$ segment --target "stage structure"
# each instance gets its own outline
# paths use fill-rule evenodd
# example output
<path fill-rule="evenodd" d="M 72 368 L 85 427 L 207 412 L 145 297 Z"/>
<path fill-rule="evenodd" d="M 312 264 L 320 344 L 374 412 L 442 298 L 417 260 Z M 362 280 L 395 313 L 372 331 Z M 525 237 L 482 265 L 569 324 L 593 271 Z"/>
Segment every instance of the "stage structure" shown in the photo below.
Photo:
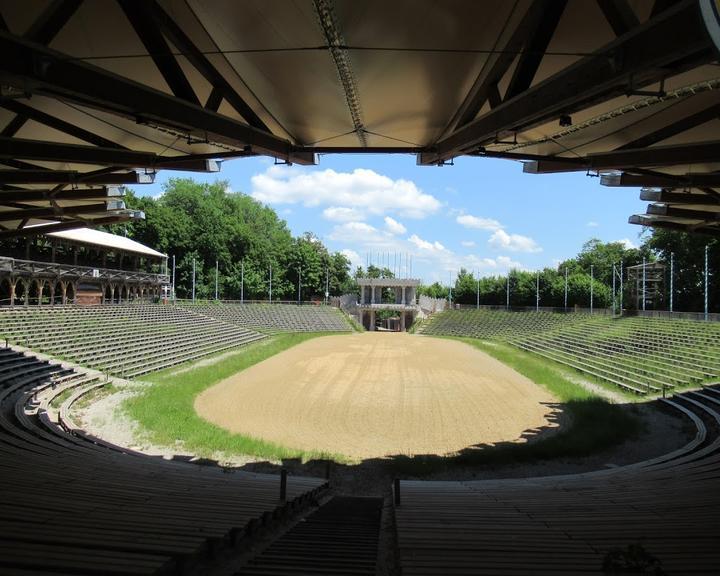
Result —
<path fill-rule="evenodd" d="M 128 238 L 93 229 L 80 228 L 6 241 L 0 249 L 0 304 L 9 305 L 102 304 L 155 299 L 160 297 L 164 286 L 170 285 L 167 270 L 167 256 Z"/>
<path fill-rule="evenodd" d="M 390 311 L 395 312 L 398 319 L 397 324 L 390 319 L 389 325 L 394 330 L 404 331 L 412 325 L 420 309 L 417 303 L 417 287 L 420 283 L 420 279 L 398 278 L 357 278 L 357 282 L 360 290 L 360 296 L 358 305 L 360 320 L 363 326 L 370 331 L 376 330 L 377 312 L 382 311 Z"/>

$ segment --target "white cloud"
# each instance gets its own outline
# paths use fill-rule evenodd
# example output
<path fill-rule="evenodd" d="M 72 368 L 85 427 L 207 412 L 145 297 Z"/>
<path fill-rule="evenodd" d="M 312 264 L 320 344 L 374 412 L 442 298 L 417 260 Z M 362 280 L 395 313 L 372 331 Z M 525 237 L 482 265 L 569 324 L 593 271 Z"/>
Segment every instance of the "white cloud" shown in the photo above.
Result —
<path fill-rule="evenodd" d="M 532 238 L 517 234 L 509 234 L 500 228 L 493 233 L 488 242 L 491 247 L 500 250 L 506 250 L 516 252 L 524 252 L 533 253 L 543 251 Z"/>
<path fill-rule="evenodd" d="M 387 216 L 384 219 L 386 230 L 390 233 L 394 235 L 400 235 L 405 234 L 407 230 L 405 226 L 391 217 Z"/>
<path fill-rule="evenodd" d="M 357 252 L 353 250 L 345 248 L 339 252 L 344 255 L 351 263 L 351 270 L 355 270 L 356 268 L 364 265 L 365 263 Z"/>
<path fill-rule="evenodd" d="M 595 221 L 590 221 L 586 223 L 586 226 L 591 228 L 595 228 L 599 227 L 599 223 Z"/>
<path fill-rule="evenodd" d="M 637 248 L 637 245 L 627 238 L 623 238 L 623 239 L 616 240 L 615 242 L 620 243 L 624 246 L 624 248 L 628 250 Z"/>
<path fill-rule="evenodd" d="M 414 245 L 422 251 L 434 253 L 445 252 L 449 252 L 439 241 L 432 242 L 424 240 L 415 234 L 414 234 L 408 238 L 408 241 Z"/>
<path fill-rule="evenodd" d="M 372 243 L 373 238 L 381 238 L 383 235 L 378 229 L 366 223 L 362 222 L 353 221 L 334 226 L 329 236 L 331 240 L 342 242 L 357 243 Z"/>
<path fill-rule="evenodd" d="M 364 217 L 363 213 L 357 209 L 345 207 L 332 206 L 323 210 L 322 214 L 325 219 L 338 222 L 358 221 L 363 219 Z"/>
<path fill-rule="evenodd" d="M 476 246 L 476 242 L 475 241 L 471 241 L 465 240 L 466 241 L 461 241 L 461 245 L 468 248 Z"/>
<path fill-rule="evenodd" d="M 467 228 L 494 231 L 502 229 L 503 227 L 497 220 L 479 217 L 468 214 L 457 215 L 456 222 Z"/>
<path fill-rule="evenodd" d="M 352 172 L 337 172 L 331 169 L 310 171 L 295 167 L 272 166 L 263 173 L 254 175 L 251 179 L 252 185 L 252 198 L 267 204 L 302 204 L 308 207 L 324 205 L 356 209 L 371 214 L 378 215 L 393 213 L 408 218 L 420 219 L 436 212 L 441 206 L 441 202 L 431 195 L 423 192 L 411 180 L 399 179 L 395 180 L 368 169 L 356 169 Z"/>

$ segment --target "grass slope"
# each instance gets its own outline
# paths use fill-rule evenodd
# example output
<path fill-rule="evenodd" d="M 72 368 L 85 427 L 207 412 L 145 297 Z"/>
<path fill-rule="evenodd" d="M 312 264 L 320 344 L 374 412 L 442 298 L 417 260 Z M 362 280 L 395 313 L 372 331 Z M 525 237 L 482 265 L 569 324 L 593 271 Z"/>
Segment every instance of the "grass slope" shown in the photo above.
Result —
<path fill-rule="evenodd" d="M 251 455 L 276 460 L 288 458 L 299 458 L 303 460 L 318 458 L 344 461 L 344 457 L 320 452 L 307 452 L 293 449 L 248 436 L 232 433 L 203 419 L 195 413 L 194 404 L 196 396 L 204 390 L 230 376 L 285 350 L 312 338 L 335 334 L 334 333 L 291 333 L 279 334 L 260 342 L 250 344 L 235 354 L 211 364 L 203 363 L 177 374 L 178 367 L 152 374 L 142 379 L 152 384 L 139 395 L 126 400 L 124 407 L 129 415 L 140 424 L 149 441 L 159 445 L 174 446 L 180 440 L 185 449 L 203 457 L 211 457 L 216 453 Z"/>

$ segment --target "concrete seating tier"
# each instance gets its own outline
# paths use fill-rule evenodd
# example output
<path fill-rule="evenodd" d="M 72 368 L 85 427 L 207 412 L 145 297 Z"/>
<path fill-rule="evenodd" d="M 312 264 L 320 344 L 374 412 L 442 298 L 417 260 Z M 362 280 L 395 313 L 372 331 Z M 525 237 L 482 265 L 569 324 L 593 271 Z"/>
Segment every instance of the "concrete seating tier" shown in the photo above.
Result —
<path fill-rule="evenodd" d="M 422 333 L 430 335 L 445 335 L 504 340 L 522 349 L 559 363 L 637 394 L 660 393 L 665 389 L 693 385 L 720 377 L 720 323 L 641 317 L 614 318 L 606 315 L 570 314 L 546 312 L 514 312 L 483 310 L 452 310 L 437 314 L 421 328 Z"/>
<path fill-rule="evenodd" d="M 720 563 L 720 492 L 716 489 L 720 468 L 720 388 L 684 393 L 662 403 L 682 413 L 696 429 L 695 438 L 681 449 L 645 462 L 583 474 L 521 479 L 457 482 L 434 482 L 404 481 L 400 483 L 400 505 L 395 507 L 400 561 L 404 576 L 490 575 L 635 573 L 656 574 L 715 574 Z"/>
<path fill-rule="evenodd" d="M 657 393 L 669 388 L 693 385 L 715 379 L 720 375 L 720 324 L 638 317 L 620 318 L 599 317 L 590 322 L 575 323 L 538 333 L 520 333 L 508 340 L 516 346 L 609 382 L 638 394 Z"/>
<path fill-rule="evenodd" d="M 243 345 L 265 337 L 260 333 L 179 307 L 149 304 L 87 307 L 72 306 L 37 308 L 9 308 L 0 310 L 0 335 L 14 343 L 108 373 L 128 377 L 134 377 L 227 349 Z"/>
<path fill-rule="evenodd" d="M 352 328 L 342 312 L 333 307 L 318 305 L 272 304 L 194 304 L 182 303 L 182 307 L 207 316 L 213 318 L 248 328 L 272 332 L 321 332 L 328 331 L 337 332 L 350 331 Z"/>
<path fill-rule="evenodd" d="M 440 336 L 457 336 L 484 339 L 507 338 L 519 333 L 538 332 L 573 323 L 586 321 L 592 317 L 586 314 L 542 312 L 514 312 L 479 309 L 462 309 L 460 310 L 448 310 L 432 315 L 417 331 L 422 334 Z"/>
<path fill-rule="evenodd" d="M 73 394 L 62 402 L 69 390 L 81 391 L 103 384 L 90 376 L 7 349 L 0 349 L 0 486 L 0 574 L 103 574 L 113 575 L 181 573 L 197 573 L 198 562 L 210 562 L 219 547 L 229 547 L 253 535 L 256 529 L 314 500 L 326 486 L 325 480 L 289 476 L 285 501 L 280 500 L 280 476 L 224 471 L 216 467 L 195 465 L 139 455 L 91 438 L 70 426 L 66 417 L 64 430 L 57 422 L 50 404 L 61 400 L 64 413 L 81 394 Z"/>

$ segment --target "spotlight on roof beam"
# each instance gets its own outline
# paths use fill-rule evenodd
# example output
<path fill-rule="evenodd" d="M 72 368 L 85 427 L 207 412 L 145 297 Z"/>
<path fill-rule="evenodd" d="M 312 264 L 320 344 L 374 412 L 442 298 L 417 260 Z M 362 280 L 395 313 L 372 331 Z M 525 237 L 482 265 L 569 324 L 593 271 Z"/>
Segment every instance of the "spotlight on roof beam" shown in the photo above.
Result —
<path fill-rule="evenodd" d="M 567 127 L 572 125 L 572 119 L 570 115 L 561 115 L 559 119 L 559 125 L 562 127 Z"/>

